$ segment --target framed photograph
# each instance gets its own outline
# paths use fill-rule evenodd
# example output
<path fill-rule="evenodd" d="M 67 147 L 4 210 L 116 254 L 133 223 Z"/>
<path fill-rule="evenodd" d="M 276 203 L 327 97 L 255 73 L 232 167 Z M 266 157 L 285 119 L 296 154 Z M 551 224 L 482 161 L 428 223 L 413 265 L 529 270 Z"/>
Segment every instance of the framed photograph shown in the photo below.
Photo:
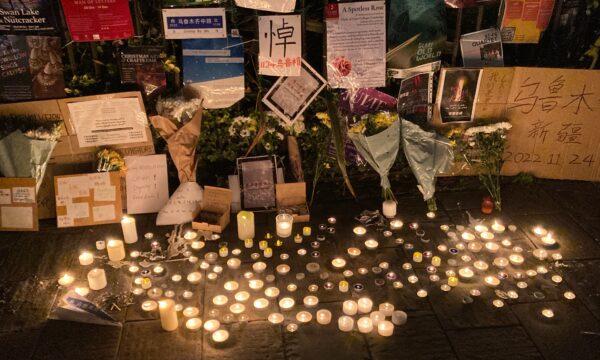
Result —
<path fill-rule="evenodd" d="M 265 211 L 277 209 L 275 186 L 277 182 L 277 165 L 276 156 L 270 156 L 262 156 L 239 158 L 236 160 L 240 181 L 240 188 L 242 209 L 256 211 Z"/>

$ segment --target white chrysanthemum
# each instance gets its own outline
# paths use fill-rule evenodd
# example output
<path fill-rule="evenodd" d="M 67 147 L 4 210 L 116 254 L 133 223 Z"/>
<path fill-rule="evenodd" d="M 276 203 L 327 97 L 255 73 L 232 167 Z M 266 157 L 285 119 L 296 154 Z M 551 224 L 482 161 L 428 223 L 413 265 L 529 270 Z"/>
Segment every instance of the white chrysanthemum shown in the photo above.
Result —
<path fill-rule="evenodd" d="M 236 134 L 236 130 L 234 126 L 233 127 L 233 123 L 229 128 L 228 131 L 229 131 L 229 135 L 231 136 L 235 136 Z"/>
<path fill-rule="evenodd" d="M 283 134 L 278 132 L 277 135 L 277 136 L 279 140 L 283 140 L 284 139 L 284 135 Z"/>
<path fill-rule="evenodd" d="M 247 129 L 242 129 L 240 132 L 240 136 L 243 138 L 245 138 L 249 136 L 250 136 L 250 131 Z"/>
<path fill-rule="evenodd" d="M 305 126 L 304 122 L 299 119 L 295 121 L 292 126 L 293 132 L 295 134 L 299 134 L 305 131 Z"/>
<path fill-rule="evenodd" d="M 270 151 L 272 149 L 272 145 L 269 143 L 265 143 L 264 146 L 265 150 Z"/>
<path fill-rule="evenodd" d="M 469 128 L 465 131 L 465 135 L 469 137 L 473 136 L 479 133 L 485 133 L 489 134 L 498 131 L 506 131 L 512 128 L 511 124 L 507 122 L 502 122 L 490 125 L 473 127 Z"/>

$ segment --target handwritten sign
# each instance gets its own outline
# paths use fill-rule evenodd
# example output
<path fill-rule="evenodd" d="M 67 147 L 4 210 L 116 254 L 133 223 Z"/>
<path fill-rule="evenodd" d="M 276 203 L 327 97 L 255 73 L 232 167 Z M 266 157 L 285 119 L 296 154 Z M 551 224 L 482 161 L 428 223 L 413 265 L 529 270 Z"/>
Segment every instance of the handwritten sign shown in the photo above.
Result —
<path fill-rule="evenodd" d="M 0 178 L 0 231 L 38 231 L 38 214 L 36 200 L 36 179 L 32 178 Z"/>
<path fill-rule="evenodd" d="M 282 76 L 300 76 L 301 70 L 302 31 L 301 22 L 301 15 L 275 15 L 271 16 L 259 16 L 259 73 L 263 75 Z"/>
<path fill-rule="evenodd" d="M 240 173 L 241 183 L 242 204 L 244 209 L 255 210 L 264 210 L 273 209 L 276 205 L 275 189 L 276 177 L 276 165 L 275 158 L 271 156 L 257 156 L 259 157 L 243 158 L 238 159 L 238 169 Z"/>
<path fill-rule="evenodd" d="M 142 156 L 134 156 L 126 157 L 125 161 L 127 169 L 126 177 L 127 207 L 128 214 L 154 213 L 160 211 L 168 201 L 169 197 L 168 186 L 167 163 L 165 154 Z"/>
<path fill-rule="evenodd" d="M 505 118 L 514 126 L 509 132 L 503 174 L 514 175 L 520 172 L 530 172 L 537 177 L 596 181 L 600 180 L 600 130 L 597 119 L 600 112 L 600 73 L 591 70 L 528 68 L 484 68 L 478 99 L 476 118 Z"/>
<path fill-rule="evenodd" d="M 165 205 L 159 212 L 156 220 L 156 225 L 172 225 L 190 222 L 196 217 L 201 208 L 203 196 L 203 189 L 195 182 L 182 182 Z"/>

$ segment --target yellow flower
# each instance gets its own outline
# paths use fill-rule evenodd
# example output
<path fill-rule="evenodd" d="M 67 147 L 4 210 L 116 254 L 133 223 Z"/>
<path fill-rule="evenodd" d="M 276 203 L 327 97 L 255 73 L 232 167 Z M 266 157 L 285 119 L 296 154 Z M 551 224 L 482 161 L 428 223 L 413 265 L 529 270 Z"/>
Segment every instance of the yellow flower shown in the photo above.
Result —
<path fill-rule="evenodd" d="M 359 134 L 364 132 L 365 128 L 365 123 L 361 121 L 350 127 L 349 132 Z"/>
<path fill-rule="evenodd" d="M 379 128 L 385 127 L 386 128 L 390 126 L 395 120 L 395 116 L 392 116 L 390 113 L 386 112 L 380 112 L 375 115 L 373 120 L 374 120 L 375 125 Z"/>
<path fill-rule="evenodd" d="M 329 128 L 331 128 L 331 122 L 328 113 L 324 112 L 320 112 L 316 114 L 316 116 L 317 118 L 322 121 L 323 124 Z"/>

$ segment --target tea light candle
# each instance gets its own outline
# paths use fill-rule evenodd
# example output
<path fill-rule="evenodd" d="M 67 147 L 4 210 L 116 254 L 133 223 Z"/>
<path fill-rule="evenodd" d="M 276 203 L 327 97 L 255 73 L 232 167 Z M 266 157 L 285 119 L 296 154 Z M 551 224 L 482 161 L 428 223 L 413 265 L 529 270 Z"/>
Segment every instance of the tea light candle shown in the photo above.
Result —
<path fill-rule="evenodd" d="M 480 252 L 483 246 L 481 242 L 471 242 L 467 244 L 467 249 L 474 253 L 476 253 Z"/>
<path fill-rule="evenodd" d="M 267 267 L 266 263 L 262 262 L 258 261 L 260 262 L 256 262 L 252 265 L 253 271 L 259 274 L 263 272 L 266 268 Z"/>
<path fill-rule="evenodd" d="M 407 321 L 407 316 L 406 312 L 398 310 L 392 313 L 392 317 L 391 320 L 394 325 L 399 325 L 397 326 L 404 325 Z"/>
<path fill-rule="evenodd" d="M 280 324 L 284 321 L 284 317 L 283 314 L 279 313 L 270 313 L 267 318 L 269 322 L 270 322 L 273 324 Z"/>
<path fill-rule="evenodd" d="M 544 260 L 548 257 L 548 253 L 546 250 L 542 249 L 537 249 L 533 250 L 533 256 L 538 259 L 540 260 Z"/>
<path fill-rule="evenodd" d="M 138 242 L 138 238 L 136 226 L 136 222 L 135 218 L 128 216 L 123 216 L 121 222 L 122 230 L 125 242 L 125 243 L 130 244 Z"/>
<path fill-rule="evenodd" d="M 546 246 L 552 246 L 556 244 L 556 240 L 553 238 L 552 233 L 548 232 L 547 235 L 542 236 L 541 239 L 542 243 Z"/>
<path fill-rule="evenodd" d="M 177 313 L 175 307 L 175 301 L 169 299 L 159 301 L 159 311 L 160 315 L 161 327 L 166 331 L 175 331 L 178 327 L 178 322 Z"/>
<path fill-rule="evenodd" d="M 354 319 L 348 316 L 341 316 L 338 320 L 338 329 L 344 332 L 351 332 L 354 326 Z"/>
<path fill-rule="evenodd" d="M 271 298 L 275 298 L 280 294 L 280 290 L 276 287 L 267 287 L 264 292 L 267 297 Z"/>
<path fill-rule="evenodd" d="M 486 242 L 485 245 L 486 250 L 491 253 L 495 253 L 499 250 L 500 246 L 496 243 L 492 242 Z"/>
<path fill-rule="evenodd" d="M 491 225 L 492 230 L 496 233 L 503 233 L 505 230 L 505 226 L 501 224 L 497 221 L 496 220 L 492 226 Z"/>
<path fill-rule="evenodd" d="M 541 226 L 535 226 L 537 227 L 533 228 L 533 232 L 536 236 L 540 237 L 544 236 L 548 234 L 548 231 L 544 228 Z"/>
<path fill-rule="evenodd" d="M 239 291 L 241 292 L 237 292 L 234 296 L 235 300 L 239 302 L 245 302 L 249 299 L 250 295 L 247 291 Z"/>
<path fill-rule="evenodd" d="M 458 277 L 454 276 L 450 276 L 448 279 L 448 285 L 452 287 L 456 287 L 457 286 L 459 281 Z"/>
<path fill-rule="evenodd" d="M 228 300 L 227 296 L 223 295 L 217 295 L 213 297 L 212 301 L 215 306 L 222 306 L 226 304 L 227 304 Z"/>
<path fill-rule="evenodd" d="M 222 343 L 228 340 L 229 336 L 229 332 L 228 331 L 223 329 L 219 329 L 212 334 L 212 340 L 216 343 Z"/>
<path fill-rule="evenodd" d="M 342 258 L 334 258 L 331 262 L 332 266 L 336 269 L 341 269 L 346 266 L 346 261 Z"/>
<path fill-rule="evenodd" d="M 356 301 L 351 300 L 347 300 L 343 302 L 343 312 L 344 314 L 352 316 L 356 314 L 358 310 L 358 305 Z"/>
<path fill-rule="evenodd" d="M 433 256 L 431 262 L 432 265 L 436 267 L 442 266 L 441 265 L 441 258 L 438 256 Z"/>
<path fill-rule="evenodd" d="M 237 215 L 237 223 L 238 239 L 240 240 L 253 239 L 255 236 L 255 232 L 254 213 L 249 211 L 240 211 Z"/>
<path fill-rule="evenodd" d="M 119 261 L 124 259 L 126 255 L 123 241 L 120 240 L 110 239 L 107 244 L 107 248 L 108 256 L 110 261 Z"/>
<path fill-rule="evenodd" d="M 377 248 L 379 244 L 376 240 L 372 239 L 369 239 L 364 242 L 365 247 L 369 250 L 373 250 Z"/>
<path fill-rule="evenodd" d="M 507 266 L 509 262 L 509 260 L 503 257 L 498 257 L 493 260 L 493 264 L 497 267 L 499 268 L 503 268 Z"/>
<path fill-rule="evenodd" d="M 199 330 L 202 326 L 202 320 L 196 317 L 195 317 L 188 319 L 186 322 L 186 328 L 191 331 L 195 331 Z"/>
<path fill-rule="evenodd" d="M 271 258 L 273 256 L 273 252 L 272 248 L 268 247 L 266 248 L 265 248 L 263 252 L 263 256 L 266 258 Z"/>
<path fill-rule="evenodd" d="M 145 300 L 141 305 L 142 310 L 147 312 L 156 310 L 158 307 L 158 305 L 156 301 L 152 300 Z"/>
<path fill-rule="evenodd" d="M 341 280 L 338 285 L 338 287 L 339 291 L 343 293 L 348 292 L 349 288 L 349 283 L 347 281 L 343 280 Z"/>
<path fill-rule="evenodd" d="M 377 326 L 379 322 L 385 320 L 385 315 L 380 311 L 372 311 L 369 316 L 372 321 L 373 326 Z"/>
<path fill-rule="evenodd" d="M 361 313 L 367 313 L 371 312 L 373 305 L 373 301 L 370 299 L 366 297 L 360 297 L 357 302 L 358 308 L 358 312 Z"/>
<path fill-rule="evenodd" d="M 161 275 L 164 271 L 164 267 L 160 265 L 158 265 L 154 267 L 152 271 L 153 271 L 153 273 L 157 275 Z"/>
<path fill-rule="evenodd" d="M 199 314 L 199 310 L 197 307 L 189 306 L 191 307 L 187 307 L 183 310 L 182 314 L 184 317 L 191 318 L 195 317 Z"/>
<path fill-rule="evenodd" d="M 191 244 L 192 249 L 196 250 L 200 250 L 205 247 L 205 242 L 201 241 L 193 241 Z"/>
<path fill-rule="evenodd" d="M 323 309 L 321 309 L 317 311 L 316 316 L 317 323 L 318 323 L 322 325 L 326 325 L 330 323 L 331 322 L 332 314 L 329 310 Z"/>
<path fill-rule="evenodd" d="M 200 282 L 202 275 L 200 272 L 192 272 L 187 275 L 187 281 L 191 284 L 197 284 Z"/>
<path fill-rule="evenodd" d="M 365 234 L 366 234 L 366 228 L 362 226 L 356 226 L 358 227 L 354 227 L 353 230 L 354 234 L 361 236 Z"/>
<path fill-rule="evenodd" d="M 96 248 L 98 250 L 104 250 L 106 247 L 106 242 L 103 240 L 99 240 L 95 242 Z"/>
<path fill-rule="evenodd" d="M 211 319 L 204 322 L 204 324 L 203 329 L 211 333 L 215 331 L 220 327 L 220 323 L 218 320 L 214 319 Z"/>
<path fill-rule="evenodd" d="M 500 283 L 500 281 L 497 277 L 493 276 L 486 276 L 484 280 L 485 284 L 491 287 L 495 287 L 499 285 Z"/>
<path fill-rule="evenodd" d="M 476 269 L 480 271 L 484 271 L 488 269 L 489 267 L 489 266 L 486 262 L 479 260 L 478 260 L 474 262 L 473 265 Z"/>
<path fill-rule="evenodd" d="M 245 305 L 244 305 L 240 303 L 233 303 L 229 308 L 230 312 L 237 315 L 243 313 L 245 310 Z"/>
<path fill-rule="evenodd" d="M 305 307 L 310 308 L 316 307 L 318 305 L 319 301 L 318 297 L 313 295 L 309 295 L 304 297 L 303 302 L 305 306 Z"/>
<path fill-rule="evenodd" d="M 312 315 L 310 312 L 306 311 L 301 311 L 296 314 L 296 320 L 301 323 L 307 323 L 311 321 L 312 319 Z"/>
<path fill-rule="evenodd" d="M 373 323 L 370 317 L 364 317 L 358 318 L 357 325 L 359 332 L 364 333 L 368 333 L 372 332 L 373 328 Z"/>
<path fill-rule="evenodd" d="M 87 287 L 76 287 L 75 290 L 76 293 L 80 296 L 84 297 L 88 295 L 89 293 L 89 288 Z"/>
<path fill-rule="evenodd" d="M 285 238 L 290 237 L 292 232 L 293 216 L 289 214 L 280 214 L 276 216 L 276 232 L 278 237 Z"/>
<path fill-rule="evenodd" d="M 522 265 L 524 261 L 524 257 L 522 255 L 515 253 L 509 255 L 509 259 L 510 263 L 516 266 Z"/>
<path fill-rule="evenodd" d="M 175 274 L 171 276 L 171 281 L 176 282 L 176 283 L 181 281 L 182 277 L 180 274 Z"/>
<path fill-rule="evenodd" d="M 473 270 L 469 267 L 462 267 L 464 268 L 460 268 L 458 272 L 459 276 L 463 278 L 468 279 L 472 278 L 474 275 L 474 274 Z"/>
<path fill-rule="evenodd" d="M 99 290 L 105 288 L 107 285 L 106 275 L 104 269 L 95 268 L 95 269 L 90 270 L 87 275 L 89 286 L 90 289 L 95 290 Z"/>
<path fill-rule="evenodd" d="M 393 333 L 394 327 L 392 322 L 385 320 L 379 322 L 377 326 L 379 335 L 387 337 L 391 336 Z"/>
<path fill-rule="evenodd" d="M 351 247 L 347 249 L 347 251 L 348 255 L 352 258 L 355 258 L 361 254 L 361 250 L 355 247 Z"/>
<path fill-rule="evenodd" d="M 385 200 L 382 204 L 382 212 L 384 216 L 388 218 L 392 218 L 396 216 L 397 210 L 397 205 L 396 201 L 392 200 Z"/>
<path fill-rule="evenodd" d="M 461 235 L 462 239 L 466 241 L 471 241 L 475 240 L 475 235 L 469 232 L 463 232 Z"/>
<path fill-rule="evenodd" d="M 418 263 L 422 262 L 423 256 L 421 252 L 416 251 L 416 252 L 413 253 L 413 261 L 417 263 Z"/>
<path fill-rule="evenodd" d="M 398 219 L 395 219 L 390 221 L 390 228 L 395 230 L 399 229 L 403 227 L 403 223 L 402 221 Z"/>
<path fill-rule="evenodd" d="M 79 256 L 79 259 L 80 265 L 85 266 L 93 264 L 94 258 L 93 254 L 87 251 L 83 251 Z"/>
<path fill-rule="evenodd" d="M 262 289 L 264 285 L 264 283 L 262 280 L 258 279 L 251 279 L 253 280 L 249 280 L 248 285 L 249 283 L 249 288 L 256 291 Z"/>
<path fill-rule="evenodd" d="M 69 273 L 65 273 L 60 277 L 58 281 L 59 285 L 64 286 L 68 286 L 72 284 L 74 282 L 75 278 L 71 275 Z"/>
<path fill-rule="evenodd" d="M 386 302 L 379 305 L 379 312 L 380 312 L 386 317 L 387 317 L 391 316 L 394 310 L 394 305 L 390 303 Z"/>
<path fill-rule="evenodd" d="M 311 236 L 312 230 L 310 226 L 305 226 L 302 231 L 302 235 L 307 237 L 310 236 Z"/>
<path fill-rule="evenodd" d="M 289 310 L 293 308 L 295 304 L 295 302 L 293 298 L 288 297 L 284 297 L 279 301 L 279 305 L 282 310 Z"/>
<path fill-rule="evenodd" d="M 269 301 L 265 298 L 257 298 L 253 303 L 254 308 L 258 310 L 260 310 L 264 309 L 269 305 Z"/>
<path fill-rule="evenodd" d="M 276 272 L 280 275 L 286 275 L 290 270 L 291 269 L 289 265 L 285 264 L 281 264 L 276 267 Z"/>
<path fill-rule="evenodd" d="M 548 309 L 543 309 L 541 312 L 542 315 L 547 318 L 552 318 L 554 317 L 554 313 L 552 309 L 550 309 L 546 308 Z"/>
<path fill-rule="evenodd" d="M 487 232 L 482 232 L 480 235 L 481 238 L 485 240 L 490 240 L 494 239 L 494 234 L 486 231 Z"/>
<path fill-rule="evenodd" d="M 480 233 L 488 231 L 488 227 L 482 224 L 479 224 L 474 227 L 474 228 L 476 231 Z"/>

